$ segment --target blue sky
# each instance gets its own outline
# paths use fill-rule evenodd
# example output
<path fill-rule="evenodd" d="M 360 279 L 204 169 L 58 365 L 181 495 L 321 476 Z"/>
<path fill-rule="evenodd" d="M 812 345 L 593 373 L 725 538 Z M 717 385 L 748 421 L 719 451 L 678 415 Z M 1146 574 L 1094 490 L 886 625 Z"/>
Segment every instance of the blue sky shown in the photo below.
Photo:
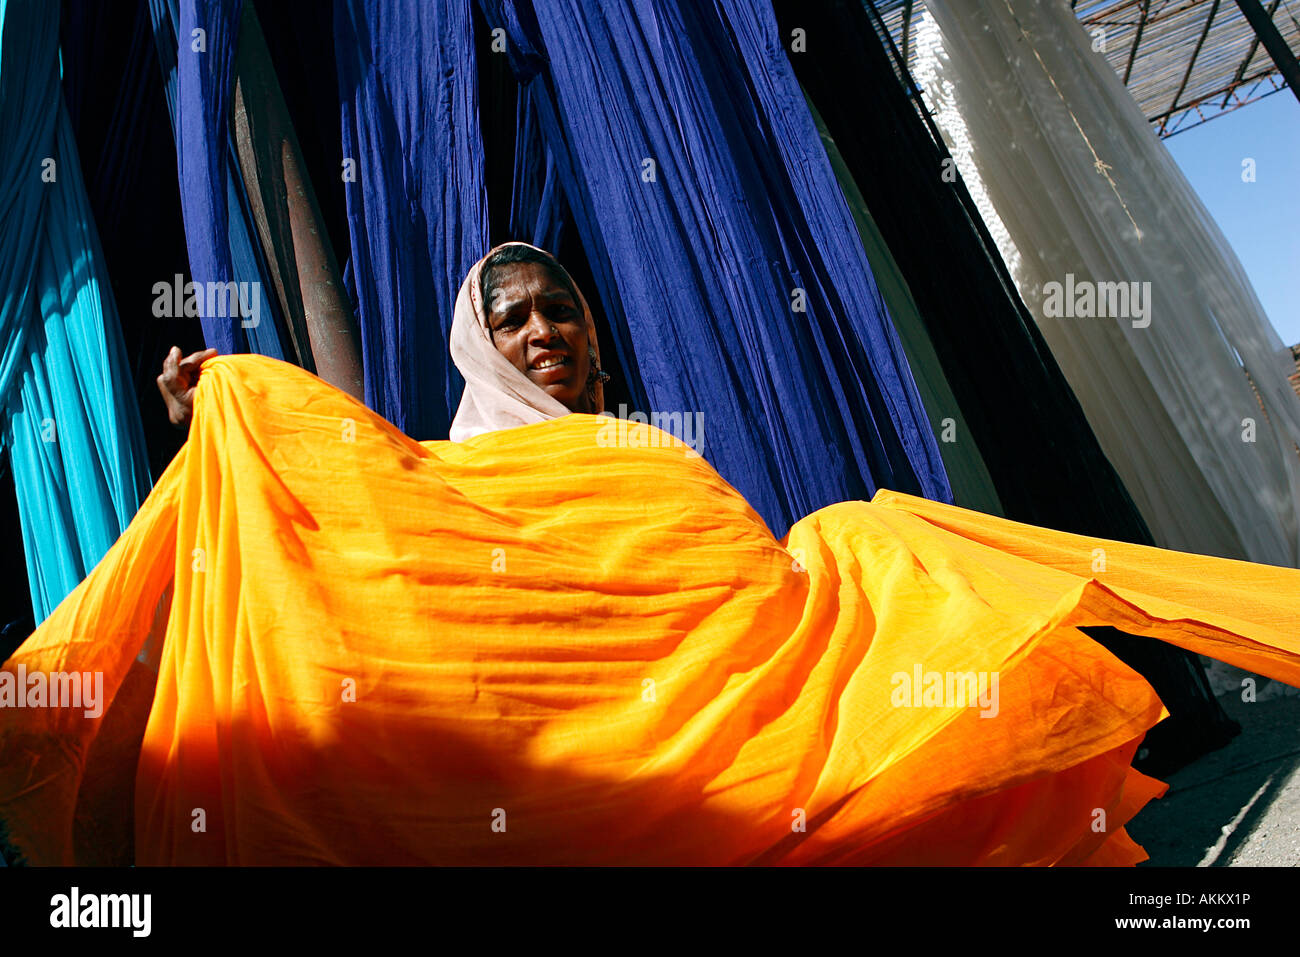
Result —
<path fill-rule="evenodd" d="M 1241 261 L 1271 321 L 1286 345 L 1300 344 L 1300 103 L 1289 90 L 1283 90 L 1203 125 L 1163 141 L 1216 220 Z M 1249 157 L 1255 160 L 1256 182 L 1242 181 L 1242 160 Z"/>

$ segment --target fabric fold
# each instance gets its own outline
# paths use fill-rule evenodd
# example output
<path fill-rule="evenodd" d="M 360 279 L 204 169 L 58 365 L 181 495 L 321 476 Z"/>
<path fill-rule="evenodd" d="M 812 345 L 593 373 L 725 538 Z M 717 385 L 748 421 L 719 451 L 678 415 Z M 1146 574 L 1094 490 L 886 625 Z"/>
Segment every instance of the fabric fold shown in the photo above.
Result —
<path fill-rule="evenodd" d="M 157 51 L 173 127 L 187 247 L 193 280 L 199 291 L 195 299 L 207 344 L 225 354 L 250 350 L 279 359 L 286 355 L 285 344 L 289 339 L 261 249 L 240 170 L 239 159 L 228 117 L 234 83 L 234 66 L 242 2 L 221 3 L 204 0 L 149 0 Z"/>

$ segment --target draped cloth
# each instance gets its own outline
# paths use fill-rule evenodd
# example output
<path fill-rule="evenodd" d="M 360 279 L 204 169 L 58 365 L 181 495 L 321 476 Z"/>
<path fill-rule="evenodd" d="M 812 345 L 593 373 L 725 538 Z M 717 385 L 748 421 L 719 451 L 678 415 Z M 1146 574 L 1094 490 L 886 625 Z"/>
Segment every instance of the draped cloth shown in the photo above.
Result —
<path fill-rule="evenodd" d="M 450 430 L 450 440 L 461 441 L 486 432 L 539 422 L 569 414 L 570 410 L 530 380 L 507 360 L 494 345 L 480 281 L 483 263 L 496 251 L 512 244 L 537 249 L 526 243 L 507 243 L 493 249 L 470 269 L 457 297 L 450 338 L 450 351 L 454 364 L 467 381 L 459 408 Z M 569 283 L 579 300 L 577 304 L 582 311 L 589 346 L 596 356 L 594 367 L 599 368 L 599 350 L 594 320 L 585 298 L 569 276 Z M 597 380 L 595 412 L 604 411 L 603 385 Z M 557 261 L 556 266 L 567 275 Z"/>
<path fill-rule="evenodd" d="M 1229 244 L 1117 75 L 1066 5 L 1033 0 L 935 0 L 916 28 L 917 72 L 966 181 L 987 196 L 982 212 L 995 230 L 1018 287 L 1107 452 L 1161 546 L 1293 567 L 1300 563 L 1300 400 L 1286 381 L 1295 363 L 1274 330 Z"/>
<path fill-rule="evenodd" d="M 463 384 L 438 347 L 448 334 L 454 293 L 469 266 L 488 246 L 488 203 L 509 209 L 513 235 L 553 249 L 564 209 L 572 213 L 632 401 L 640 411 L 709 418 L 703 452 L 779 531 L 814 508 L 890 485 L 946 501 L 952 497 L 932 430 L 812 119 L 776 40 L 770 10 L 729 3 L 707 11 L 672 0 L 635 5 L 482 3 L 488 27 L 504 29 L 504 48 L 483 55 L 508 58 L 520 85 L 512 115 L 480 114 L 479 73 L 493 68 L 475 60 L 470 0 L 430 4 L 335 0 L 334 17 L 345 160 L 356 172 L 345 183 L 368 405 L 417 438 L 446 436 Z M 481 128 L 516 123 L 513 182 L 486 187 L 481 132 Z"/>
<path fill-rule="evenodd" d="M 57 5 L 0 1 L 0 197 L 0 409 L 3 413 L 0 448 L 7 453 L 14 475 L 35 621 L 47 616 L 99 560 L 125 528 L 149 489 L 143 435 L 116 311 L 60 85 Z"/>
<path fill-rule="evenodd" d="M 24 672 L 102 672 L 107 707 L 96 717 L 77 707 L 0 707 L 0 810 L 11 856 L 37 863 L 239 864 L 762 863 L 1129 863 L 1143 858 L 1123 826 L 1163 786 L 1128 767 L 1140 737 L 1163 713 L 1151 687 L 1077 628 L 1108 623 L 1300 684 L 1300 572 L 1055 532 L 888 491 L 814 512 L 780 540 L 706 461 L 655 428 L 579 413 L 455 442 L 416 442 L 351 398 L 301 370 L 261 356 L 220 356 L 203 363 L 189 440 L 109 555 L 0 670 L 0 690 Z M 943 688 L 945 674 L 985 674 L 979 707 Z"/>
<path fill-rule="evenodd" d="M 182 440 L 163 413 L 156 382 L 163 358 L 174 344 L 186 354 L 203 349 L 203 331 L 200 319 L 159 319 L 157 281 L 170 286 L 175 276 L 189 270 L 177 178 L 175 148 L 149 5 L 139 2 L 128 15 L 95 0 L 72 0 L 63 6 L 60 28 L 61 79 L 98 233 L 113 239 L 104 249 L 106 271 L 111 280 L 136 398 L 140 401 L 151 476 L 161 475 Z"/>

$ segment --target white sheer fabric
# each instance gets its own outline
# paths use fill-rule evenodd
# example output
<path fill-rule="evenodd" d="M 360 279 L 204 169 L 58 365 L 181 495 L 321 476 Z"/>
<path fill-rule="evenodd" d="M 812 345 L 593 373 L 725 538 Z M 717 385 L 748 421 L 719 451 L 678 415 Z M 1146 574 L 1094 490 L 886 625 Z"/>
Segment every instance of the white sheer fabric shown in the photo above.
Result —
<path fill-rule="evenodd" d="M 1300 564 L 1300 403 L 1287 381 L 1289 352 L 1268 321 L 1236 255 L 1101 53 L 1062 0 L 926 0 L 929 13 L 916 29 L 914 74 L 1021 291 L 1103 445 L 1161 546 L 1175 549 L 1288 566 Z M 1066 303 L 1071 287 L 1086 311 L 1086 284 L 1134 282 L 1146 316 L 1130 302 L 1125 316 L 1121 291 L 1101 289 L 1107 317 L 1078 317 Z"/>

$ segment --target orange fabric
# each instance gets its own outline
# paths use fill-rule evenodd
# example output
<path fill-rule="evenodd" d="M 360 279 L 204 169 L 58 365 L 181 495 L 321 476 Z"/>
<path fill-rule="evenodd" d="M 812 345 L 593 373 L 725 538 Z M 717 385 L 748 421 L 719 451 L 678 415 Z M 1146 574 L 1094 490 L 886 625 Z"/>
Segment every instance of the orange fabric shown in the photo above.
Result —
<path fill-rule="evenodd" d="M 1162 786 L 1128 766 L 1139 739 L 1164 713 L 1151 687 L 1076 627 L 1112 623 L 1300 685 L 1300 572 L 1065 535 L 889 492 L 815 512 L 778 543 L 744 500 L 687 447 L 647 425 L 617 431 L 606 418 L 576 415 L 453 443 L 412 441 L 357 402 L 303 371 L 259 356 L 213 358 L 204 364 L 189 441 L 107 557 L 3 667 L 10 672 L 102 670 L 111 707 L 98 719 L 68 708 L 0 709 L 0 820 L 32 863 L 101 863 L 133 853 L 137 864 L 862 863 L 990 864 L 1131 863 L 1144 856 L 1122 827 Z M 984 705 L 924 696 L 926 673 L 994 673 Z M 123 766 L 135 769 L 133 822 L 122 798 Z M 918 697 L 902 692 L 919 670 Z"/>

